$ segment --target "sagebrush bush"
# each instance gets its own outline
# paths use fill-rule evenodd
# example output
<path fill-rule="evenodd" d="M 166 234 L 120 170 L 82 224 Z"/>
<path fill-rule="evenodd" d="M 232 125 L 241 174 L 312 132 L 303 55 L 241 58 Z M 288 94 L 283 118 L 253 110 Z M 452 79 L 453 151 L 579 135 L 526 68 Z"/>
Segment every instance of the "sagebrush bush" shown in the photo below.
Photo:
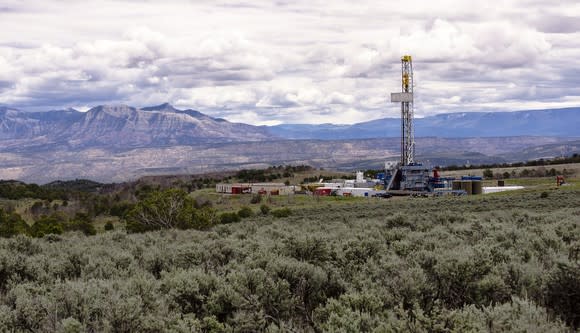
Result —
<path fill-rule="evenodd" d="M 248 218 L 254 215 L 254 214 L 253 210 L 250 207 L 244 206 L 243 207 L 239 209 L 237 213 L 240 218 Z"/>
<path fill-rule="evenodd" d="M 260 194 L 253 194 L 251 199 L 250 202 L 252 204 L 257 204 L 261 202 L 262 202 L 262 195 Z"/>
<path fill-rule="evenodd" d="M 222 224 L 226 224 L 240 222 L 241 220 L 240 216 L 235 212 L 226 212 L 221 214 L 220 215 L 220 223 Z"/>
<path fill-rule="evenodd" d="M 287 217 L 291 215 L 292 215 L 292 210 L 286 207 L 284 208 L 282 208 L 271 210 L 270 214 L 273 216 L 278 218 Z"/>
<path fill-rule="evenodd" d="M 209 224 L 203 231 L 174 228 L 141 233 L 126 233 L 122 228 L 88 237 L 79 231 L 34 238 L 22 235 L 0 239 L 0 332 L 249 332 L 361 332 L 485 332 L 489 331 L 570 332 L 577 323 L 579 269 L 577 259 L 579 214 L 577 204 L 578 191 L 551 191 L 549 198 L 540 198 L 538 192 L 478 198 L 436 198 L 432 200 L 344 201 L 292 210 L 288 220 L 268 215 L 247 218 L 240 224 L 237 212 L 219 215 L 207 210 Z M 204 208 L 193 205 L 196 213 Z"/>
<path fill-rule="evenodd" d="M 546 305 L 553 313 L 558 315 L 568 324 L 574 328 L 580 327 L 580 265 L 577 263 L 573 264 L 560 264 L 551 274 L 546 287 Z"/>
<path fill-rule="evenodd" d="M 260 207 L 260 211 L 262 215 L 268 215 L 270 213 L 271 209 L 268 205 L 264 204 L 263 203 Z"/>

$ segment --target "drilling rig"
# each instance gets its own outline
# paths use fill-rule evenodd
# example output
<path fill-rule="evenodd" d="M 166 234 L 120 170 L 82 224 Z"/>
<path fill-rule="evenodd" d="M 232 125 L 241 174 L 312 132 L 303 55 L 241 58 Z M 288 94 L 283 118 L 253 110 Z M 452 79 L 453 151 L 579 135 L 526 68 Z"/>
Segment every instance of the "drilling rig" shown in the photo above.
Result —
<path fill-rule="evenodd" d="M 414 118 L 413 107 L 414 94 L 412 89 L 414 88 L 412 58 L 409 54 L 401 57 L 401 92 L 391 93 L 391 102 L 400 103 L 401 107 L 401 157 L 398 165 L 392 165 L 386 166 L 386 170 L 385 186 L 387 191 L 396 190 L 407 192 L 430 192 L 432 189 L 430 185 L 430 168 L 415 162 Z"/>

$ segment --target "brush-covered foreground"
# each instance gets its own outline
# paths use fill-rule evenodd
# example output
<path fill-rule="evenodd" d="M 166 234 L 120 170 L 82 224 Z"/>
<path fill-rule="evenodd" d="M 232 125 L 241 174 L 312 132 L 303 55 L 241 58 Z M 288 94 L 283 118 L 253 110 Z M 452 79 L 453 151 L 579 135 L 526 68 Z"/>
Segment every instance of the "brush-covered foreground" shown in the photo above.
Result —
<path fill-rule="evenodd" d="M 216 226 L 208 231 L 170 230 L 131 235 L 119 230 L 92 236 L 75 233 L 51 235 L 36 239 L 23 236 L 0 240 L 0 332 L 396 332 L 570 332 L 580 324 L 580 190 L 557 190 L 482 197 L 351 201 L 335 205 L 328 201 L 292 211 L 290 216 L 277 218 L 259 213 L 238 223 Z"/>

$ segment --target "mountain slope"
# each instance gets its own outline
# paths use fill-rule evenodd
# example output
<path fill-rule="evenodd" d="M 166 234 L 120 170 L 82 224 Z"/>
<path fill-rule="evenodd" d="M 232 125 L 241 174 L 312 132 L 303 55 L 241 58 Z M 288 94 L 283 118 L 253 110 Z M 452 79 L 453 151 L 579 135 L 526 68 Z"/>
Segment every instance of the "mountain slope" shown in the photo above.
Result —
<path fill-rule="evenodd" d="M 84 113 L 74 110 L 69 110 L 31 113 L 7 108 L 0 109 L 0 139 L 5 149 L 26 149 L 39 150 L 47 147 L 65 146 L 71 149 L 102 147 L 118 149 L 127 149 L 137 147 L 156 147 L 172 145 L 185 145 L 216 142 L 258 141 L 272 138 L 268 131 L 262 128 L 245 124 L 231 123 L 222 119 L 213 118 L 194 110 L 179 110 L 166 103 L 158 106 L 139 109 L 123 105 L 111 106 L 97 106 Z"/>
<path fill-rule="evenodd" d="M 15 109 L 5 108 L 0 108 L 0 140 L 23 139 L 27 139 L 59 133 L 64 131 L 74 123 L 80 120 L 83 114 L 73 109 L 43 112 L 23 112 Z"/>
<path fill-rule="evenodd" d="M 535 136 L 547 136 L 580 137 L 580 108 L 558 109 L 508 112 L 474 112 L 442 114 L 418 119 L 415 120 L 415 137 L 427 137 L 431 136 L 446 137 L 494 137 L 530 135 Z M 286 124 L 269 127 L 272 134 L 288 139 L 321 139 L 325 140 L 374 138 L 387 137 L 396 137 L 400 135 L 400 118 L 385 118 L 351 125 L 336 125 L 328 124 L 316 125 Z"/>

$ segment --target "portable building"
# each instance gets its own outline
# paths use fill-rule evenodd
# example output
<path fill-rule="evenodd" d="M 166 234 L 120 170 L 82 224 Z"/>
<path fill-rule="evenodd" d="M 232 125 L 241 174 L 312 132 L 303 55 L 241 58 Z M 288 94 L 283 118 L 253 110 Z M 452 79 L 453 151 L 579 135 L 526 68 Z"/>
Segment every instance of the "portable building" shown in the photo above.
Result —
<path fill-rule="evenodd" d="M 337 190 L 335 188 L 325 187 L 319 187 L 314 190 L 314 195 L 323 196 L 329 196 L 331 195 L 333 190 Z"/>
<path fill-rule="evenodd" d="M 274 195 L 287 195 L 295 193 L 295 186 L 287 186 L 283 183 L 256 183 L 251 185 L 251 193 L 267 194 Z"/>
<path fill-rule="evenodd" d="M 339 189 L 336 192 L 337 195 L 342 196 L 365 197 L 369 197 L 376 193 L 377 191 L 372 188 L 366 188 L 350 187 L 347 187 Z"/>
<path fill-rule="evenodd" d="M 237 194 L 250 193 L 251 191 L 251 185 L 247 183 L 237 183 L 233 184 L 225 183 L 218 183 L 220 184 L 216 184 L 216 192 L 218 193 L 233 194 Z"/>

